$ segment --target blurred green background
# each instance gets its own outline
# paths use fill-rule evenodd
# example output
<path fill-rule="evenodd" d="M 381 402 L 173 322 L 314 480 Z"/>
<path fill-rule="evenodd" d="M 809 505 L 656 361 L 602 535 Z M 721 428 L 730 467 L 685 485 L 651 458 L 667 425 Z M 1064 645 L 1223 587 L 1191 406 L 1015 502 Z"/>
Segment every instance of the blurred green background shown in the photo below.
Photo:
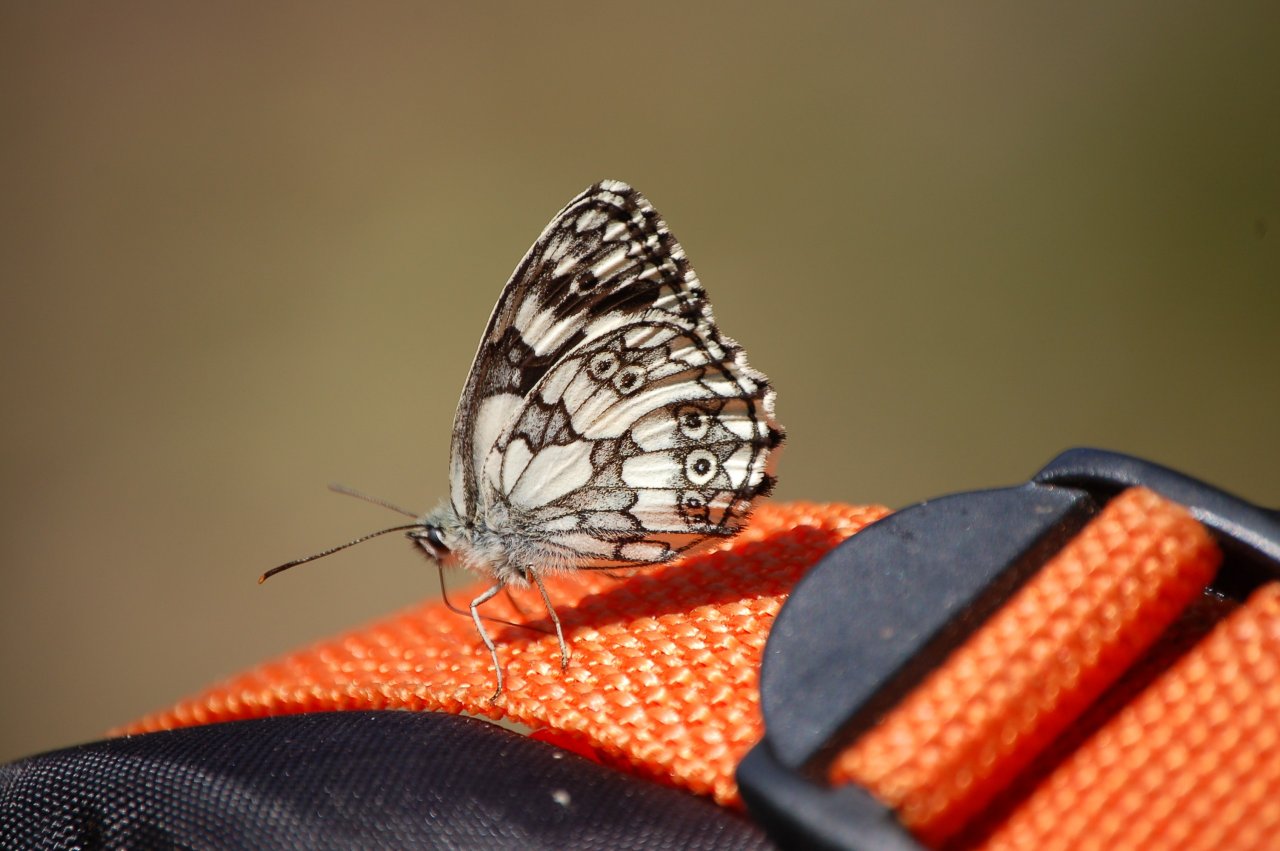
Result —
<path fill-rule="evenodd" d="M 1068 446 L 1103 445 L 1169 463 L 1267 505 L 1280 504 L 1276 445 L 1280 350 L 1280 4 L 1153 2 L 1123 4 L 644 4 L 5 4 L 0 11 L 0 92 L 3 98 L 3 256 L 0 590 L 0 760 L 85 740 L 257 662 L 422 599 L 436 579 L 403 541 L 382 540 L 257 587 L 262 569 L 396 521 L 388 512 L 325 492 L 334 480 L 425 510 L 445 494 L 449 425 L 474 347 L 503 282 L 553 212 L 595 179 L 624 178 L 649 196 L 683 243 L 711 294 L 721 324 L 774 380 L 789 435 L 777 498 L 904 504 L 954 491 L 1017 483 Z"/>

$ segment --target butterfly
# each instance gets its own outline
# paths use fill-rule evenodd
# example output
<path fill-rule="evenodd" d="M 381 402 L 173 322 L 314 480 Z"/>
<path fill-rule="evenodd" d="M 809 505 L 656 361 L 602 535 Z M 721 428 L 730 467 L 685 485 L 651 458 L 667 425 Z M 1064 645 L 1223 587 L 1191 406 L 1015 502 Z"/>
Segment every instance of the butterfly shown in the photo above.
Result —
<path fill-rule="evenodd" d="M 496 646 L 484 626 L 479 607 L 505 588 L 537 586 L 559 641 L 562 669 L 571 656 L 542 577 L 577 570 L 615 570 L 664 564 L 740 532 L 756 500 L 774 489 L 773 463 L 785 433 L 774 417 L 775 394 L 765 376 L 749 366 L 742 348 L 718 330 L 705 292 L 680 246 L 647 199 L 624 182 L 602 181 L 582 192 L 552 219 L 505 285 L 485 331 L 460 398 L 452 432 L 448 500 L 412 524 L 385 529 L 268 571 L 262 578 L 388 532 L 404 531 L 438 567 L 460 566 L 494 582 L 469 604 L 469 613 L 494 663 L 499 698 L 504 677 Z"/>

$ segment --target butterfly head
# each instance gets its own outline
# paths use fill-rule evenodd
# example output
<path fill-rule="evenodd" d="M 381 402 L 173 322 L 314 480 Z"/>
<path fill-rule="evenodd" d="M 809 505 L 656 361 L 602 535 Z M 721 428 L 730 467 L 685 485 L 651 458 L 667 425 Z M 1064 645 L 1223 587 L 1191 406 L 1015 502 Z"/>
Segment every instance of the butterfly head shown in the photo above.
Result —
<path fill-rule="evenodd" d="M 423 523 L 419 528 L 407 532 L 407 536 L 423 549 L 430 559 L 442 565 L 452 554 L 452 548 L 446 543 L 444 531 L 440 526 L 433 525 L 425 517 Z"/>
<path fill-rule="evenodd" d="M 436 508 L 420 518 L 417 526 L 407 532 L 407 537 L 435 563 L 442 566 L 466 565 L 470 560 L 471 548 L 469 531 L 447 500 Z"/>

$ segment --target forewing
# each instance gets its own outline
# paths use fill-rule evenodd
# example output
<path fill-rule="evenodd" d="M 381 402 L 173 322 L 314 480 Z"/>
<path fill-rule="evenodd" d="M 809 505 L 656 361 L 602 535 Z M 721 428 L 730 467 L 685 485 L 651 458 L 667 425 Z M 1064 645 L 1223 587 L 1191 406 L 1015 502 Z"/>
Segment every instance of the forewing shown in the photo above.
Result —
<path fill-rule="evenodd" d="M 647 200 L 624 183 L 606 180 L 581 193 L 554 218 L 523 259 L 502 292 L 481 342 L 460 400 L 453 428 L 450 464 L 450 494 L 454 511 L 464 520 L 474 519 L 480 506 L 480 474 L 485 460 L 502 434 L 520 414 L 528 394 L 566 354 L 645 316 L 666 317 L 700 327 L 711 323 L 701 288 L 681 249 Z"/>

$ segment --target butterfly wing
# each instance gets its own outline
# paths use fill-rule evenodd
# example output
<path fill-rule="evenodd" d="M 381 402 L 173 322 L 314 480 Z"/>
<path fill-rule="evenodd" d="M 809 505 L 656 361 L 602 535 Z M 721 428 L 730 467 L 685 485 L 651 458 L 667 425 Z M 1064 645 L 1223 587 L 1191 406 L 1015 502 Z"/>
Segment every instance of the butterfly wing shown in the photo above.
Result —
<path fill-rule="evenodd" d="M 525 398 L 570 351 L 650 313 L 709 325 L 710 316 L 702 290 L 683 253 L 647 200 L 624 183 L 604 180 L 577 196 L 555 217 L 522 260 L 500 296 L 479 347 L 460 400 L 454 424 L 450 460 L 450 501 L 459 519 L 472 520 L 481 509 L 480 475 L 487 457 L 501 435 L 518 417 Z"/>
<path fill-rule="evenodd" d="M 773 415 L 773 393 L 764 376 L 749 367 L 739 346 L 717 331 L 706 296 L 683 252 L 646 199 L 621 183 L 601 183 L 577 198 L 549 226 L 504 291 L 473 370 L 455 428 L 454 449 L 455 506 L 501 515 L 545 555 L 580 568 L 664 562 L 707 541 L 736 534 L 749 513 L 752 500 L 772 488 L 771 455 L 783 435 Z"/>

